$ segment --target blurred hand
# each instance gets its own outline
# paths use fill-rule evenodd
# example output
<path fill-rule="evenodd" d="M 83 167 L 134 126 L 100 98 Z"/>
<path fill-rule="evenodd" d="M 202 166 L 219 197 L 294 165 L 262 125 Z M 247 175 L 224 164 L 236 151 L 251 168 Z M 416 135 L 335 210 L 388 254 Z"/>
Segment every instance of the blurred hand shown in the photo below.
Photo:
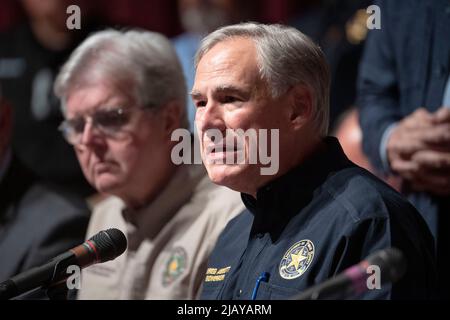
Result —
<path fill-rule="evenodd" d="M 392 170 L 406 180 L 415 191 L 424 191 L 439 195 L 450 195 L 450 110 L 446 108 L 440 109 L 433 114 L 422 108 L 403 119 L 393 131 L 389 139 L 387 146 L 387 153 L 389 162 Z"/>
<path fill-rule="evenodd" d="M 423 191 L 442 196 L 450 195 L 450 152 L 443 152 L 427 150 L 421 151 L 414 154 L 411 161 L 417 165 L 416 174 L 410 177 L 411 185 L 412 189 L 418 191 Z"/>
<path fill-rule="evenodd" d="M 433 114 L 432 115 L 432 120 L 435 124 L 439 124 L 450 123 L 450 107 L 444 107 L 444 106 L 439 109 Z"/>
<path fill-rule="evenodd" d="M 393 131 L 387 143 L 387 154 L 390 165 L 395 167 L 395 161 L 401 159 L 406 160 L 411 158 L 414 153 L 429 148 L 435 148 L 443 145 L 446 140 L 450 141 L 450 138 L 446 139 L 448 134 L 450 133 L 445 127 L 450 125 L 444 122 L 436 125 L 437 121 L 435 116 L 427 111 L 426 109 L 420 108 L 410 115 L 406 117 L 398 123 L 397 127 Z"/>

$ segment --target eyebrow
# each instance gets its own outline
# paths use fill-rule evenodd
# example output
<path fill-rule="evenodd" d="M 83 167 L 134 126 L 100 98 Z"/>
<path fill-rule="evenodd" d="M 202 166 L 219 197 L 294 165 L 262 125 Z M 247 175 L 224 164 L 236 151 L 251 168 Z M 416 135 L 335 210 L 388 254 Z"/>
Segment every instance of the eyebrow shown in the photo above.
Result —
<path fill-rule="evenodd" d="M 237 87 L 233 85 L 222 85 L 213 89 L 213 93 L 214 95 L 219 94 L 228 94 L 233 93 L 241 95 L 245 97 L 249 97 L 251 93 L 241 88 Z M 190 96 L 194 99 L 198 99 L 204 96 L 203 95 L 200 91 L 195 90 L 191 90 Z"/>
<path fill-rule="evenodd" d="M 194 99 L 198 99 L 202 97 L 202 94 L 198 91 L 196 90 L 194 90 L 190 92 L 189 95 Z"/>

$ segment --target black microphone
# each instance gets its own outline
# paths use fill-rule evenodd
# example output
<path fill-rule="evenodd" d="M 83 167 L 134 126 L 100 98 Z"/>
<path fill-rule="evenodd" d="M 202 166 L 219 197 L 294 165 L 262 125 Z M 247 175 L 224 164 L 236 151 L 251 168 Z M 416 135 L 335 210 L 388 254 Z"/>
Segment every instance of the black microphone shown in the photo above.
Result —
<path fill-rule="evenodd" d="M 0 284 L 0 300 L 4 300 L 12 298 L 39 287 L 47 287 L 65 279 L 69 276 L 66 271 L 69 266 L 74 265 L 84 268 L 96 263 L 100 263 L 112 260 L 121 255 L 127 249 L 127 240 L 124 234 L 120 230 L 112 228 L 98 233 L 82 244 L 75 247 L 66 252 L 59 255 L 42 266 L 36 267 L 19 274 L 1 283 Z"/>
<path fill-rule="evenodd" d="M 371 275 L 367 273 L 367 268 L 372 265 L 378 266 L 380 270 L 380 284 L 391 282 L 395 282 L 403 276 L 406 270 L 406 261 L 402 252 L 395 248 L 388 248 L 374 253 L 358 264 L 347 269 L 338 275 L 291 298 L 294 300 L 320 300 L 343 299 L 356 296 L 363 293 L 369 289 L 367 285 L 367 279 Z"/>

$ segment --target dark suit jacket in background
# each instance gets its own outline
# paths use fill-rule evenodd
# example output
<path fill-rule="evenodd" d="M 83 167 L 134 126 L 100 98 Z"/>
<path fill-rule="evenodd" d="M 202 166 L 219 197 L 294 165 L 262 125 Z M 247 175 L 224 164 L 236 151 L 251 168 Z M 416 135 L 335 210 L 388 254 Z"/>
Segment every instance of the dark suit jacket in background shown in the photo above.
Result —
<path fill-rule="evenodd" d="M 450 67 L 450 4 L 449 0 L 407 0 L 389 1 L 383 0 L 375 3 L 381 8 L 381 30 L 370 30 L 360 67 L 358 86 L 358 105 L 360 109 L 360 120 L 363 133 L 363 149 L 377 169 L 384 171 L 382 160 L 380 156 L 380 144 L 385 130 L 392 124 L 401 120 L 422 106 L 432 113 L 441 107 Z M 450 252 L 448 248 L 450 229 L 450 197 L 438 197 L 425 193 L 412 192 L 406 189 L 402 191 L 416 207 L 423 216 L 437 241 L 438 253 L 438 263 L 444 273 Z M 448 276 L 442 279 L 449 284 Z M 447 295 L 450 290 L 447 286 Z"/>
<path fill-rule="evenodd" d="M 49 186 L 38 183 L 31 174 L 20 165 L 14 158 L 4 177 L 0 182 L 0 282 L 12 276 L 33 267 L 44 263 L 59 254 L 83 242 L 89 218 L 88 209 L 83 199 L 56 190 Z"/>

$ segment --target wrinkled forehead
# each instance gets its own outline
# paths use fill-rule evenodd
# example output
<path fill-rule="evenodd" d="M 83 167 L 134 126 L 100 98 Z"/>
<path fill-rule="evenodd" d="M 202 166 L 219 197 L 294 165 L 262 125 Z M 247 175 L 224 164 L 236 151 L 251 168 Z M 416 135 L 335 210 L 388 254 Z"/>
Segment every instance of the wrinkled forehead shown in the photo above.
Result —
<path fill-rule="evenodd" d="M 126 107 L 133 104 L 133 100 L 128 93 L 107 82 L 101 82 L 93 85 L 80 86 L 72 89 L 68 94 L 64 104 L 65 115 L 68 119 L 76 116 L 92 114 L 101 109 L 109 109 L 117 107 Z"/>

